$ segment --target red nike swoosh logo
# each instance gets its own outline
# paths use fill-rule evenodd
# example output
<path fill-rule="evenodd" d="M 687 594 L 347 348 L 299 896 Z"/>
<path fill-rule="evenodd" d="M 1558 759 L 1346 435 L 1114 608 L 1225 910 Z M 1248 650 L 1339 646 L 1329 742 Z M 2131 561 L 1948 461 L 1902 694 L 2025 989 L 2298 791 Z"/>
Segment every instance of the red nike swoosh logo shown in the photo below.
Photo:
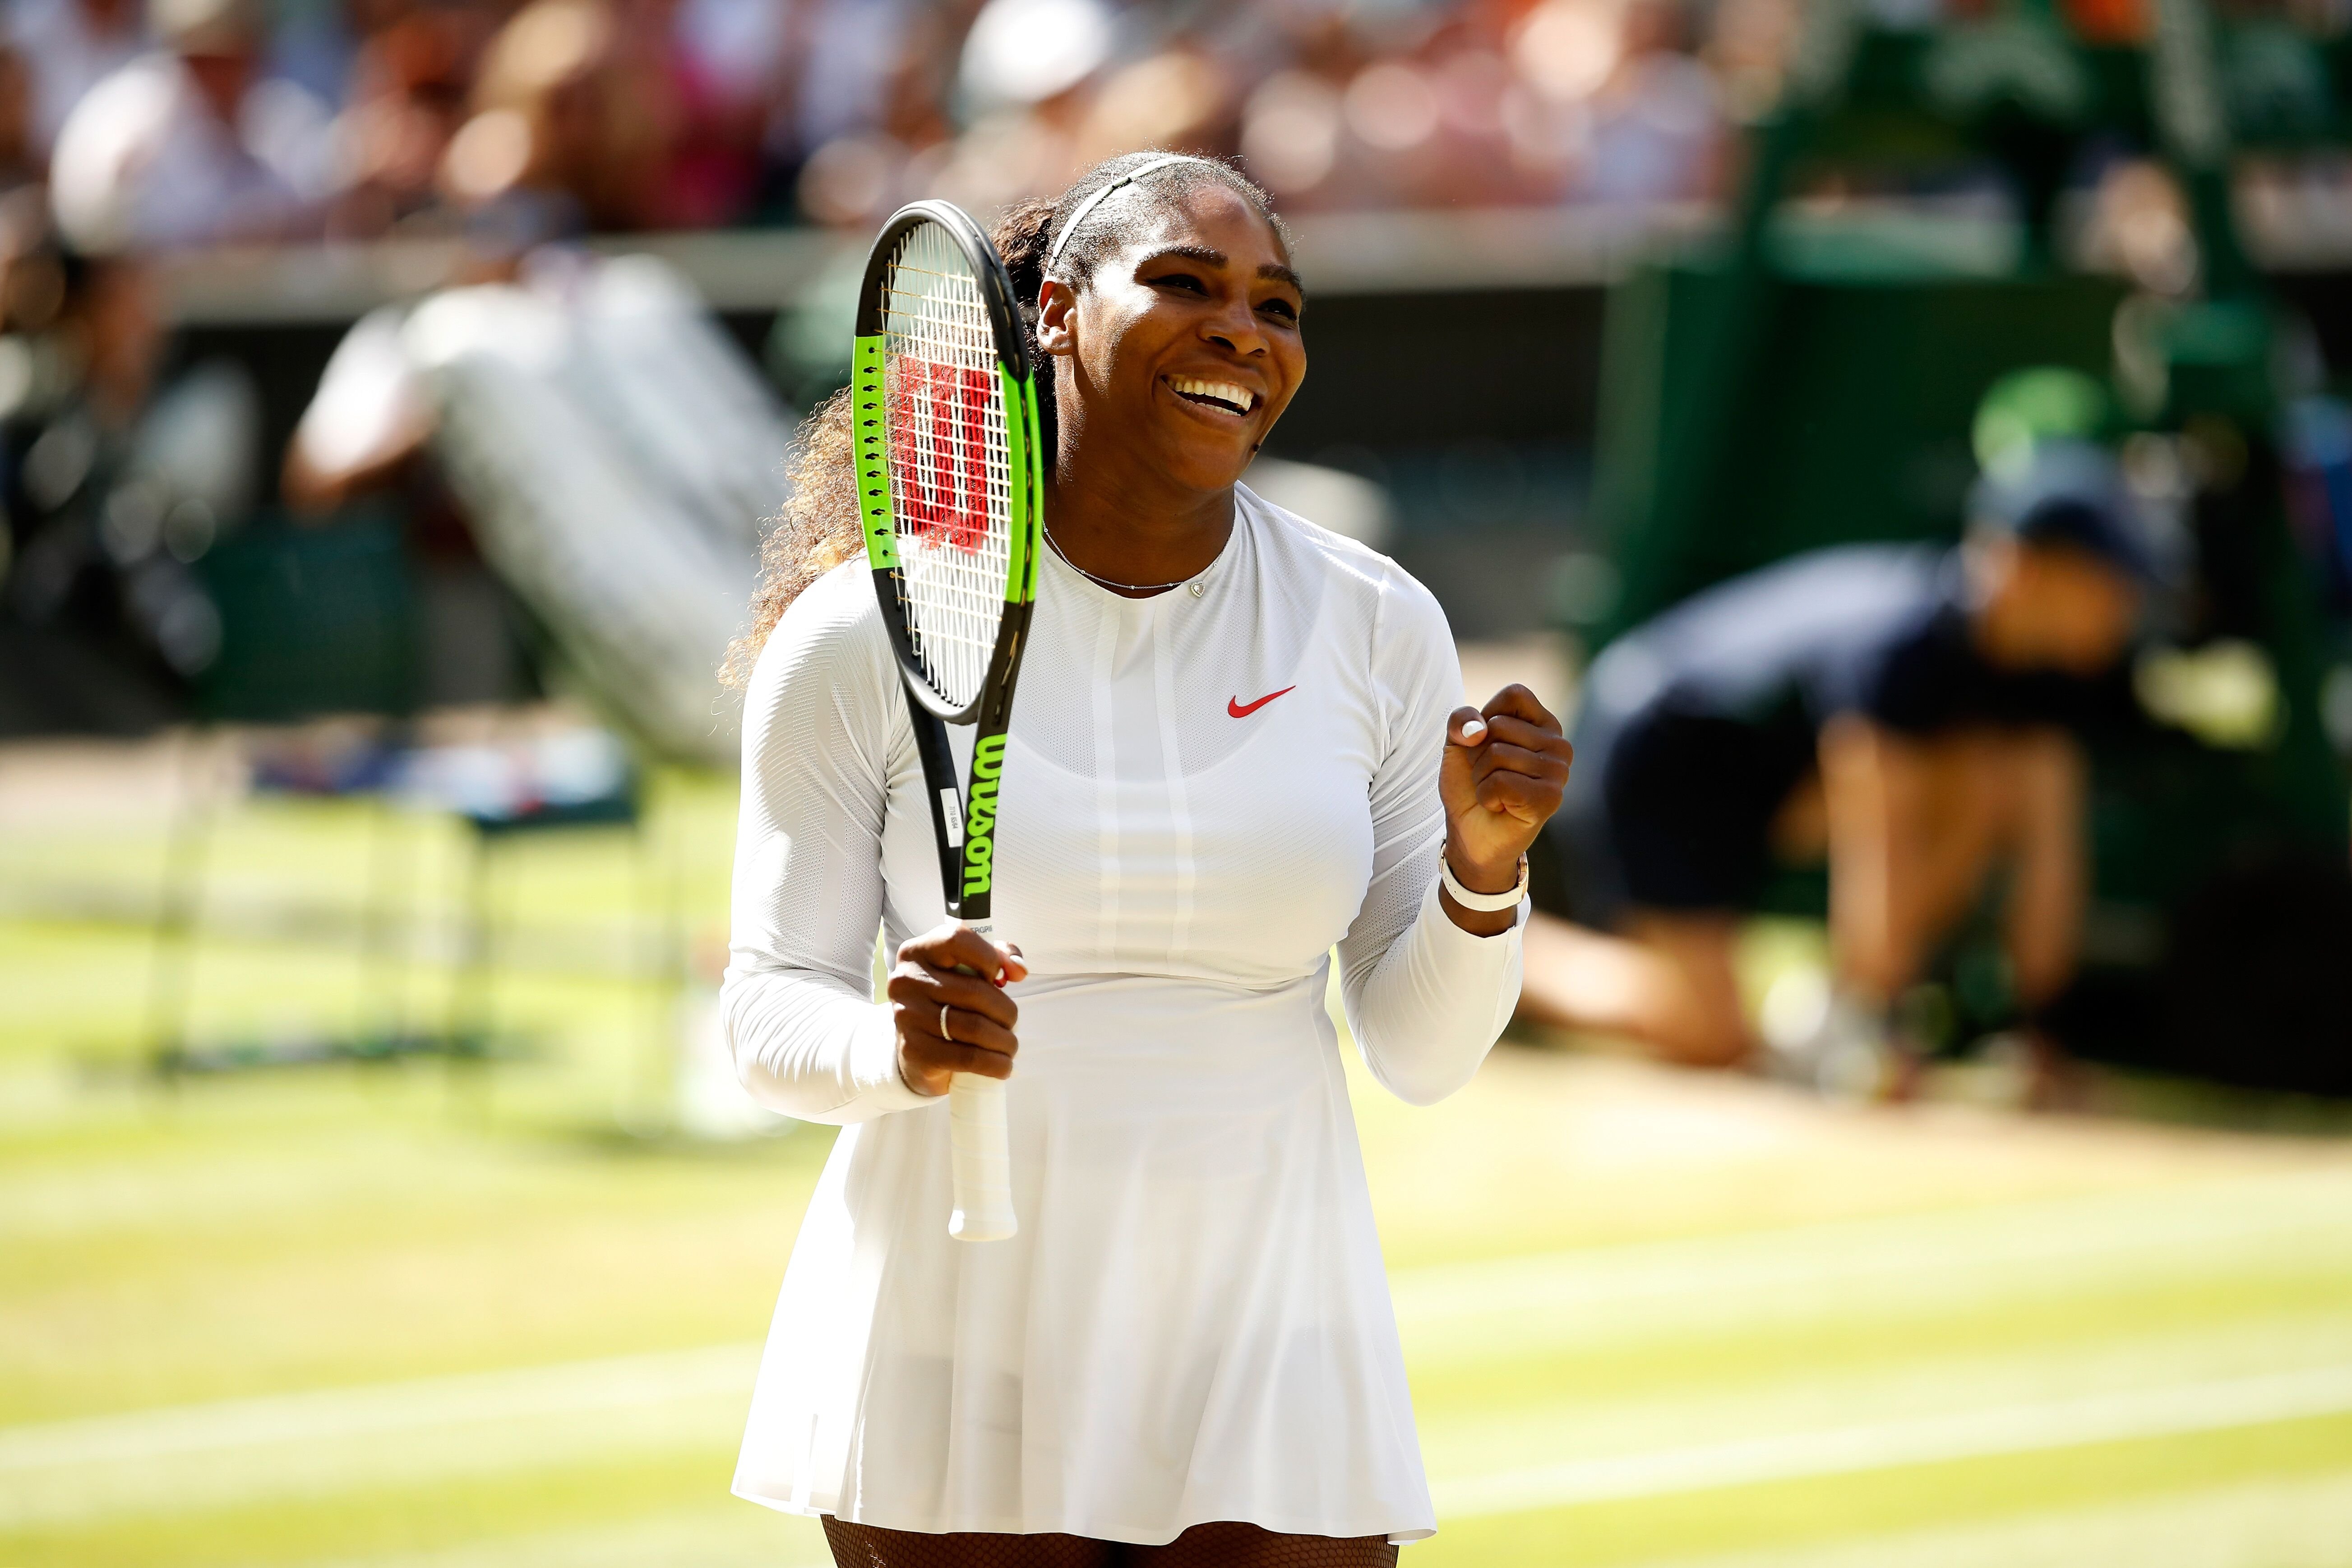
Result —
<path fill-rule="evenodd" d="M 1229 716 L 1236 719 L 1245 717 L 1279 697 L 1296 689 L 1295 685 L 1267 695 L 1246 705 L 1242 705 L 1237 698 L 1229 698 L 1228 710 Z"/>

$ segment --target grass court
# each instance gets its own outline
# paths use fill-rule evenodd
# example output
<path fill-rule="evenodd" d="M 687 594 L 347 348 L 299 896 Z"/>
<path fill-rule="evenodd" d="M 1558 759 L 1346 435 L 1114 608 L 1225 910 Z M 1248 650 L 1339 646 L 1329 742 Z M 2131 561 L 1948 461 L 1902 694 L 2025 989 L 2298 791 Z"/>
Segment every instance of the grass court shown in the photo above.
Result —
<path fill-rule="evenodd" d="M 817 1530 L 725 1494 L 759 1340 L 829 1130 L 721 1147 L 661 1135 L 670 1082 L 657 1046 L 679 1001 L 650 975 L 722 939 L 733 790 L 723 780 L 661 776 L 643 832 L 584 831 L 503 852 L 489 885 L 504 962 L 489 1006 L 513 1059 L 312 1066 L 156 1082 L 136 1070 L 152 1009 L 147 931 L 169 820 L 152 768 L 65 752 L 0 768 L 0 1563 L 29 1568 L 813 1568 L 825 1561 Z M 1761 1085 L 1666 1072 L 1614 1058 L 1507 1043 L 1471 1089 L 1433 1111 L 1397 1105 L 1359 1077 L 1357 1104 L 1443 1529 L 1410 1567 L 1719 1568 L 2342 1568 L 2352 1563 L 2352 1150 L 2339 1113 L 2287 1104 L 2195 1101 L 2205 1125 L 2163 1117 L 2025 1117 L 1952 1101 L 1901 1112 L 1828 1105 Z M 198 1042 L 356 1033 L 446 1009 L 467 855 L 457 829 L 352 804 L 258 798 L 230 806 L 214 835 L 189 1008 Z M 363 957 L 370 885 L 400 897 L 398 954 Z M 2138 1086 L 2142 1109 L 2178 1110 L 2180 1097 Z"/>

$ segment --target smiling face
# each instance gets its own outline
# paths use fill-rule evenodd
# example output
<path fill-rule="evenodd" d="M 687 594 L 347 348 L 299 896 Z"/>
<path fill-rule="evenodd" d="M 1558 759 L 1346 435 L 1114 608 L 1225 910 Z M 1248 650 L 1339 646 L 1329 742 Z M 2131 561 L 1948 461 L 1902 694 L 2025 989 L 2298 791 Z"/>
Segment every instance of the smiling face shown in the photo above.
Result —
<path fill-rule="evenodd" d="M 1049 279 L 1042 302 L 1038 343 L 1054 361 L 1062 471 L 1108 459 L 1115 469 L 1138 460 L 1179 489 L 1213 493 L 1233 486 L 1295 393 L 1307 368 L 1299 319 L 1304 300 L 1286 250 L 1270 224 L 1232 190 L 1211 184 L 1162 205 L 1137 238 L 1099 262 L 1080 291 Z M 1129 188 L 1108 200 L 1147 202 L 1150 193 Z"/>

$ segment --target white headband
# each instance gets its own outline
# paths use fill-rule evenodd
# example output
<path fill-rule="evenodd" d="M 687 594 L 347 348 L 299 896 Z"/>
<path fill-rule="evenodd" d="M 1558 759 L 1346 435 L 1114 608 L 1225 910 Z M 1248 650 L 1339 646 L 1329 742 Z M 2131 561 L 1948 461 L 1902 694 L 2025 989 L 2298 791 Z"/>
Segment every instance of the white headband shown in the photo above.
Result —
<path fill-rule="evenodd" d="M 1097 204 L 1117 191 L 1163 167 L 1185 162 L 1206 162 L 1185 154 L 1167 154 L 1149 162 L 1099 188 L 1085 200 L 1064 225 L 1049 248 L 1041 273 L 1049 277 L 1064 246 Z"/>

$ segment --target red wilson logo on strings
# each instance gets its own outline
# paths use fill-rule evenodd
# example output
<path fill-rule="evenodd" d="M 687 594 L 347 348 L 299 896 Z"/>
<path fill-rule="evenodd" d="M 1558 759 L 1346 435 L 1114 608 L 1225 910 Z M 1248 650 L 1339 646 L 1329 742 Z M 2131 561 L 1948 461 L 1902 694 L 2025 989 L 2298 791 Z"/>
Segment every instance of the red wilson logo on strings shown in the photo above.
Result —
<path fill-rule="evenodd" d="M 987 371 L 899 357 L 892 363 L 891 443 L 901 510 L 911 534 L 976 551 L 987 536 L 989 525 L 989 433 L 995 378 Z"/>

